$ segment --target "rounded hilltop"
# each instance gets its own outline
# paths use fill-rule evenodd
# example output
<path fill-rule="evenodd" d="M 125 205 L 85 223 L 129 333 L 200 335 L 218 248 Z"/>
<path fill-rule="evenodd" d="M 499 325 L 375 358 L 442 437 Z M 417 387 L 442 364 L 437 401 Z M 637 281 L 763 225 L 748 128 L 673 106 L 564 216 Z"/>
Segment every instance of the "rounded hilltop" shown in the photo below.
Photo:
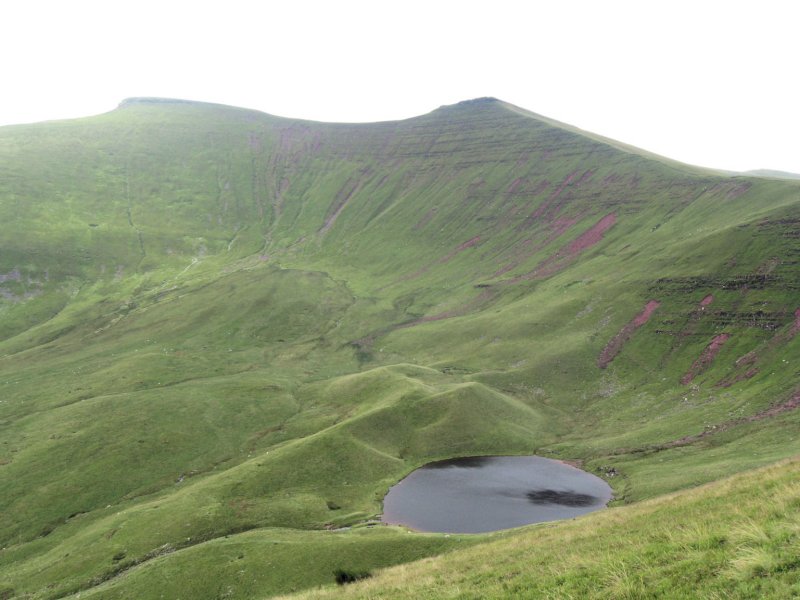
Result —
<path fill-rule="evenodd" d="M 494 104 L 501 102 L 498 98 L 487 96 L 486 97 L 482 97 L 461 101 L 452 106 L 478 106 Z"/>
<path fill-rule="evenodd" d="M 132 105 L 143 104 L 207 104 L 207 103 L 183 99 L 155 97 L 132 97 L 122 100 L 117 107 L 121 108 Z"/>

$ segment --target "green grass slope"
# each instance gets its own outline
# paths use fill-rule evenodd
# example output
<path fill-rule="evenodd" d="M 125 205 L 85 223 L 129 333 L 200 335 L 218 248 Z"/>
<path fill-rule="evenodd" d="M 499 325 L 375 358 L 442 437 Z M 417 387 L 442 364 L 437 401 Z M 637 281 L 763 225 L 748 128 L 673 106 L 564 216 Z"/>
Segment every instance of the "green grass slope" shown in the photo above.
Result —
<path fill-rule="evenodd" d="M 74 594 L 102 598 L 251 598 L 330 583 L 335 569 L 366 571 L 493 540 L 492 536 L 411 535 L 398 528 L 372 527 L 387 488 L 422 463 L 458 455 L 535 453 L 575 460 L 609 480 L 619 505 L 646 500 L 799 454 L 800 266 L 800 182 L 727 175 L 674 163 L 490 99 L 467 101 L 406 121 L 351 125 L 290 120 L 226 106 L 156 99 L 131 99 L 109 114 L 80 120 L 0 128 L 0 582 L 0 597 L 61 598 Z"/>

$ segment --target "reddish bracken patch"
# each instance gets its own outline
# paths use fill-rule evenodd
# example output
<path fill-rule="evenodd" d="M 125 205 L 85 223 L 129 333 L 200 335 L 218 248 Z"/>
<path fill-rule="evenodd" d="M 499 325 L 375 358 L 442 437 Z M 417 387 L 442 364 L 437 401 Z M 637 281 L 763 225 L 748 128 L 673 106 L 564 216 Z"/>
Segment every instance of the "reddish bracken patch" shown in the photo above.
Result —
<path fill-rule="evenodd" d="M 776 416 L 787 411 L 797 409 L 800 405 L 800 392 L 796 392 L 791 399 L 783 403 L 771 407 L 752 416 L 745 419 L 746 421 L 751 422 L 761 420 L 765 418 Z"/>
<path fill-rule="evenodd" d="M 481 236 L 476 236 L 466 241 L 444 256 L 438 259 L 434 263 L 422 267 L 409 275 L 402 277 L 400 281 L 412 280 L 428 272 L 432 266 L 446 263 L 453 259 L 459 253 L 480 243 L 481 239 Z"/>
<path fill-rule="evenodd" d="M 466 249 L 474 246 L 480 241 L 481 237 L 480 236 L 476 236 L 461 244 L 457 247 L 455 251 L 451 252 L 448 256 L 440 260 L 439 262 L 445 262 L 451 258 L 456 254 Z"/>
<path fill-rule="evenodd" d="M 565 178 L 564 180 L 554 192 L 549 199 L 551 200 L 554 199 L 561 194 L 561 193 L 568 185 L 574 181 L 578 174 L 578 171 L 574 171 Z"/>
<path fill-rule="evenodd" d="M 718 425 L 710 426 L 700 433 L 686 436 L 682 438 L 647 448 L 647 450 L 656 451 L 668 449 L 687 445 L 700 440 L 710 435 L 721 433 L 741 424 L 756 422 L 769 418 L 775 417 L 787 412 L 800 408 L 800 391 L 798 391 L 788 400 L 770 407 L 762 411 L 746 417 L 731 420 L 721 423 Z"/>
<path fill-rule="evenodd" d="M 797 334 L 800 330 L 800 307 L 794 311 L 795 320 L 790 330 L 790 334 L 792 337 Z"/>
<path fill-rule="evenodd" d="M 733 367 L 733 372 L 726 376 L 716 384 L 719 387 L 729 387 L 734 384 L 743 380 L 750 379 L 758 373 L 759 369 L 756 365 L 761 359 L 760 353 L 768 355 L 775 352 L 781 347 L 793 339 L 800 331 L 800 307 L 794 311 L 794 321 L 789 325 L 788 329 L 781 329 L 768 341 L 766 345 L 761 347 L 759 352 L 752 350 L 739 358 L 734 363 Z"/>
<path fill-rule="evenodd" d="M 613 338 L 608 343 L 598 357 L 597 364 L 599 368 L 604 369 L 610 364 L 633 334 L 635 330 L 647 323 L 655 310 L 662 304 L 656 300 L 650 300 L 639 314 L 621 329 L 619 333 Z"/>
<path fill-rule="evenodd" d="M 735 361 L 735 366 L 738 367 L 749 365 L 751 365 L 755 363 L 757 359 L 757 355 L 754 351 L 750 351 Z"/>
<path fill-rule="evenodd" d="M 345 208 L 352 197 L 362 188 L 371 172 L 368 168 L 364 168 L 358 176 L 351 177 L 337 193 L 330 207 L 323 224 L 318 231 L 319 235 L 324 235 L 335 223 L 339 216 Z"/>
<path fill-rule="evenodd" d="M 519 187 L 523 181 L 523 178 L 519 177 L 518 177 L 511 183 L 506 191 L 507 194 L 514 194 L 514 193 Z"/>
<path fill-rule="evenodd" d="M 414 230 L 419 230 L 426 226 L 436 213 L 437 209 L 435 207 L 428 210 L 424 216 L 414 225 Z"/>
<path fill-rule="evenodd" d="M 498 277 L 510 271 L 518 266 L 527 259 L 535 254 L 553 242 L 577 222 L 578 218 L 560 218 L 554 220 L 551 224 L 551 231 L 544 239 L 535 244 L 532 239 L 527 239 L 518 245 L 516 255 L 512 261 L 492 274 L 492 278 Z"/>
<path fill-rule="evenodd" d="M 727 377 L 720 381 L 715 385 L 718 387 L 725 388 L 730 387 L 738 382 L 743 381 L 749 379 L 753 377 L 759 373 L 759 369 L 755 367 L 746 371 L 746 372 L 737 374 L 733 376 Z"/>
<path fill-rule="evenodd" d="M 473 247 L 480 243 L 481 239 L 481 236 L 475 236 L 469 240 L 465 241 L 453 250 L 443 257 L 439 258 L 436 262 L 436 264 L 444 264 L 450 261 L 458 254 L 469 248 Z"/>
<path fill-rule="evenodd" d="M 646 305 L 642 312 L 634 318 L 633 323 L 636 328 L 640 327 L 648 322 L 651 316 L 655 310 L 660 306 L 660 302 L 654 300 L 650 300 Z"/>
<path fill-rule="evenodd" d="M 567 247 L 567 253 L 571 255 L 578 254 L 598 243 L 603 237 L 604 233 L 616 223 L 616 216 L 613 212 L 602 218 L 594 225 L 575 240 Z"/>
<path fill-rule="evenodd" d="M 541 218 L 545 217 L 546 212 L 551 220 L 559 211 L 560 207 L 556 201 L 566 187 L 572 183 L 577 178 L 579 171 L 576 170 L 568 175 L 556 189 L 529 215 L 521 225 L 519 229 L 524 229 L 528 228 Z M 542 192 L 548 186 L 542 187 L 541 185 L 536 191 L 536 195 Z"/>
<path fill-rule="evenodd" d="M 577 185 L 580 185 L 586 182 L 592 178 L 596 170 L 590 169 L 586 171 L 585 171 L 579 180 L 578 179 Z"/>
<path fill-rule="evenodd" d="M 732 200 L 737 198 L 745 193 L 751 188 L 752 184 L 748 182 L 741 183 L 722 183 L 715 186 L 708 190 L 708 193 L 713 194 L 723 194 L 727 200 Z"/>
<path fill-rule="evenodd" d="M 681 383 L 685 385 L 689 383 L 698 375 L 704 371 L 712 364 L 713 360 L 730 337 L 729 333 L 723 333 L 714 337 L 710 343 L 706 347 L 698 358 L 696 359 L 687 372 L 681 379 Z"/>
<path fill-rule="evenodd" d="M 533 271 L 515 278 L 514 282 L 524 279 L 532 279 L 548 277 L 563 269 L 574 261 L 581 253 L 595 245 L 603 239 L 604 235 L 616 222 L 616 216 L 613 212 L 603 217 L 596 223 L 569 244 L 541 262 Z"/>
<path fill-rule="evenodd" d="M 413 321 L 397 325 L 395 329 L 402 329 L 411 327 L 425 323 L 447 319 L 464 315 L 479 307 L 494 297 L 494 292 L 489 289 L 485 289 L 477 296 L 472 300 L 462 305 L 440 313 L 419 318 Z"/>

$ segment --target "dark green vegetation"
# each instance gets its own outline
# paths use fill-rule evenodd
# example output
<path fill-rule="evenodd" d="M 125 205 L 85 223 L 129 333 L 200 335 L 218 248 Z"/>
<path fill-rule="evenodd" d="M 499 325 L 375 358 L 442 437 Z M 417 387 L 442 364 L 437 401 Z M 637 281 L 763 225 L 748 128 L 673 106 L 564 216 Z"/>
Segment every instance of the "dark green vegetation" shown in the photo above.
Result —
<path fill-rule="evenodd" d="M 336 573 L 374 574 L 367 582 L 347 584 L 347 590 L 380 583 L 376 569 L 476 544 L 474 553 L 492 536 L 411 535 L 398 528 L 368 527 L 388 487 L 423 462 L 462 455 L 531 453 L 582 460 L 588 470 L 607 475 L 621 505 L 704 483 L 798 454 L 800 340 L 800 182 L 728 175 L 683 166 L 555 123 L 498 101 L 483 98 L 401 122 L 360 125 L 315 124 L 214 105 L 138 99 L 97 118 L 0 128 L 0 595 L 28 598 L 219 598 L 251 598 L 335 583 Z M 718 572 L 684 565 L 700 581 Z M 753 474 L 746 488 L 755 494 L 762 474 Z M 781 569 L 795 577 L 798 564 L 783 561 Z M 517 543 L 535 543 L 537 528 Z"/>

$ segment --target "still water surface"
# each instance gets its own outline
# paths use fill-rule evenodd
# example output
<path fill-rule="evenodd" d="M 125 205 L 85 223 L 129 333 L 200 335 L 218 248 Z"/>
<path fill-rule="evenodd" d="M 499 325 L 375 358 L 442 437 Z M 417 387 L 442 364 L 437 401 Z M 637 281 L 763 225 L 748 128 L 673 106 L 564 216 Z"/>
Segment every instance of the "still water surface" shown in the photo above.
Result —
<path fill-rule="evenodd" d="M 570 518 L 603 508 L 612 496 L 612 490 L 605 481 L 591 474 L 559 461 L 533 456 L 490 456 L 452 459 L 428 464 L 415 471 L 389 490 L 384 500 L 383 521 L 390 524 L 401 524 L 419 531 L 457 533 L 477 533 L 506 529 L 539 522 Z"/>

